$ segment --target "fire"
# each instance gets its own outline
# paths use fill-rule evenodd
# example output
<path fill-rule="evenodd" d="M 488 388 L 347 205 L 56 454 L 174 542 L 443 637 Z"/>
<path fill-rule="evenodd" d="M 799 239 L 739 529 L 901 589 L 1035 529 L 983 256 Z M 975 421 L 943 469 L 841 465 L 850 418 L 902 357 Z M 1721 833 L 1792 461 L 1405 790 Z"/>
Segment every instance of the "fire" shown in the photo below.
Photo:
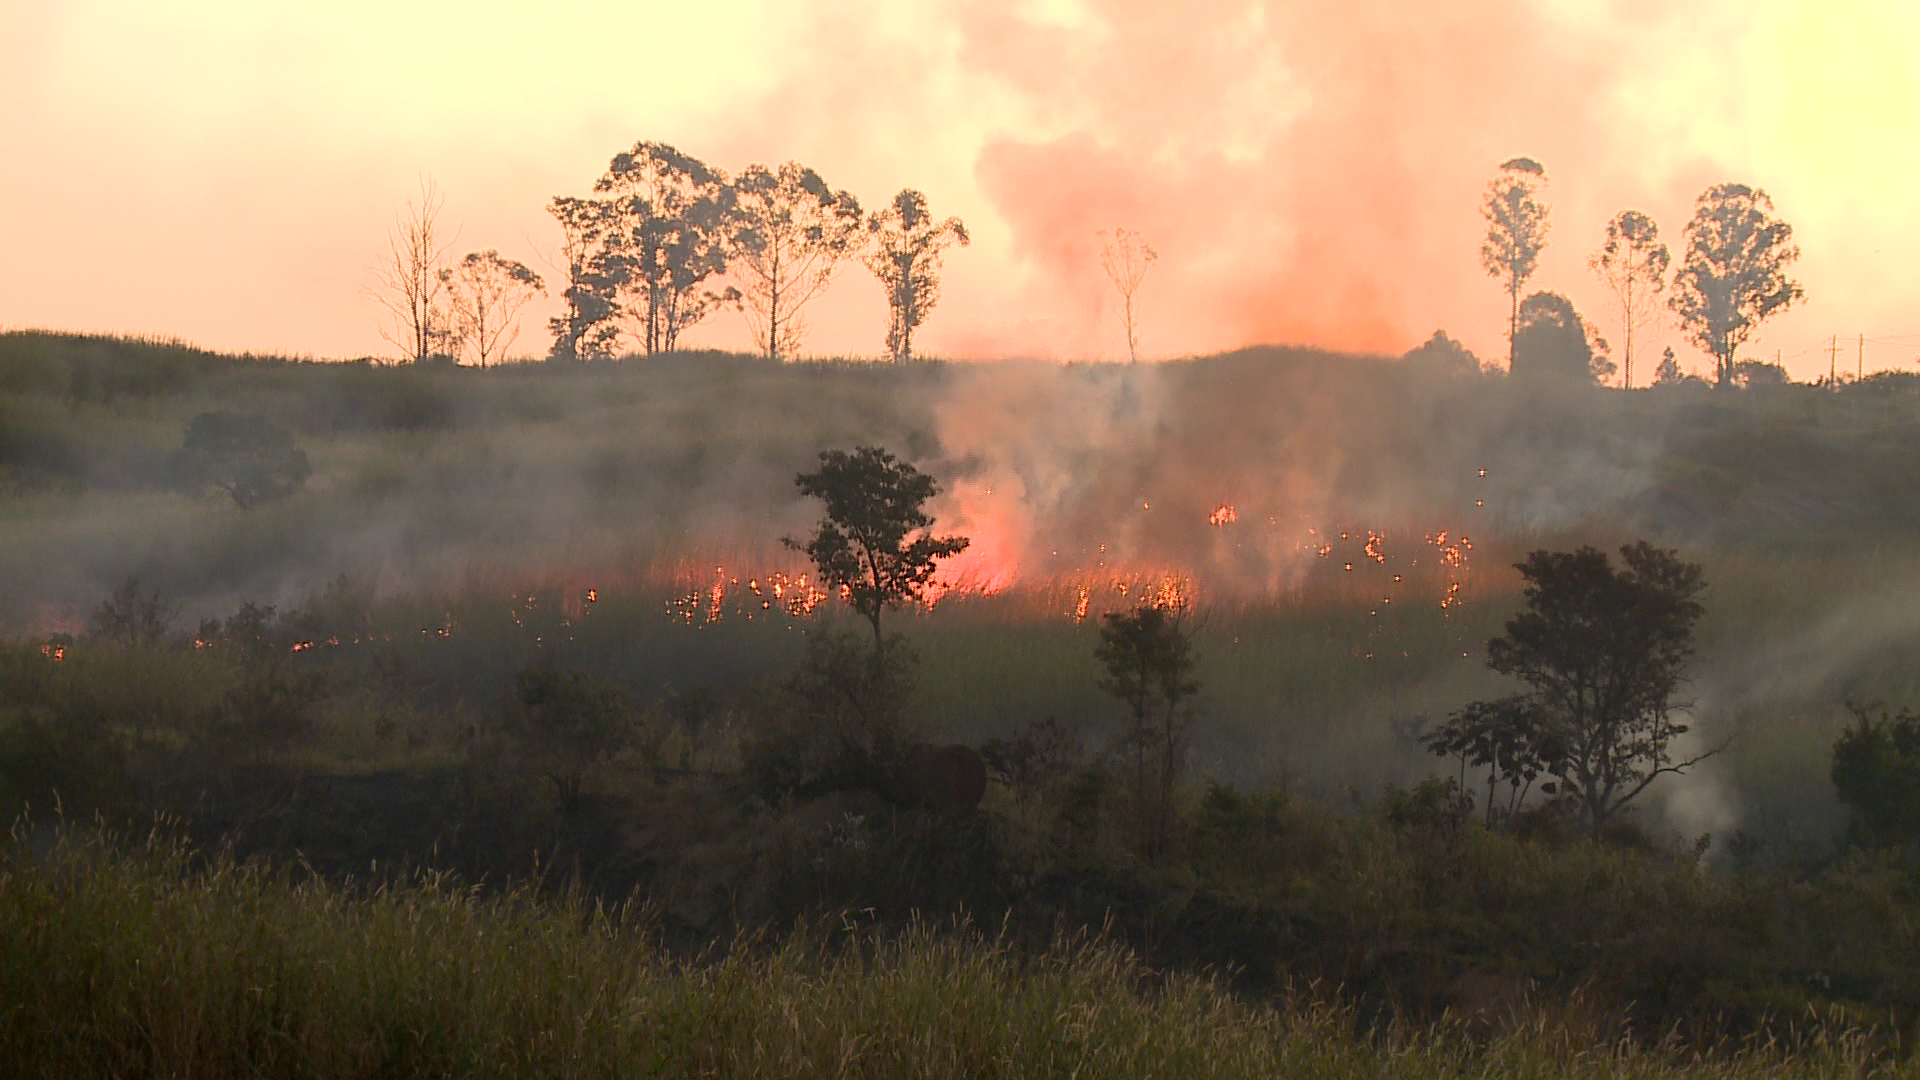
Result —
<path fill-rule="evenodd" d="M 1238 519 L 1236 508 L 1230 504 L 1222 504 L 1211 512 L 1208 518 L 1208 524 L 1215 526 L 1222 526 L 1235 523 Z"/>

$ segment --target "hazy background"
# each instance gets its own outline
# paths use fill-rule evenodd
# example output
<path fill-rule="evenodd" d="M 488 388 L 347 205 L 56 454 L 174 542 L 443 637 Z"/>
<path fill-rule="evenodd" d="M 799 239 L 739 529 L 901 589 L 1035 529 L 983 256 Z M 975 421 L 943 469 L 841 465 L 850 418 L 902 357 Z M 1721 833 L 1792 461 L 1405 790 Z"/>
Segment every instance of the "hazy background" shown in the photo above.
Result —
<path fill-rule="evenodd" d="M 1676 243 L 1697 192 L 1729 179 L 1766 187 L 1802 245 L 1807 304 L 1766 326 L 1751 355 L 1782 354 L 1796 378 L 1824 372 L 1826 335 L 1868 335 L 1866 368 L 1910 367 L 1920 345 L 1903 258 L 1920 243 L 1920 213 L 1906 193 L 1919 162 L 1920 12 L 1902 1 L 1582 0 L 1208 0 L 1176 9 L 1143 0 L 887 0 L 709 5 L 460 2 L 251 4 L 230 0 L 0 5 L 0 324 L 175 335 L 213 347 L 341 357 L 383 352 L 365 287 L 394 215 L 426 175 L 442 186 L 460 251 L 492 247 L 535 265 L 558 237 L 543 208 L 552 195 L 584 193 L 612 154 L 640 139 L 664 140 L 727 170 L 796 158 L 874 206 L 910 185 L 973 228 L 975 247 L 950 255 L 945 299 L 916 343 L 930 354 L 1108 356 L 1123 348 L 1094 252 L 1098 227 L 1137 227 L 1163 254 L 1142 292 L 1143 349 L 1169 356 L 1272 341 L 1398 354 L 1443 325 L 1484 356 L 1501 356 L 1505 296 L 1477 265 L 1480 188 L 1501 160 L 1527 153 L 1547 164 L 1555 225 L 1535 287 L 1566 291 L 1617 340 L 1585 261 L 1613 212 L 1643 208 Z M 877 354 L 885 326 L 884 297 L 864 269 L 852 266 L 813 312 L 810 353 Z M 726 312 L 690 334 L 690 345 L 745 346 L 743 321 Z M 520 348 L 544 350 L 538 310 Z"/>

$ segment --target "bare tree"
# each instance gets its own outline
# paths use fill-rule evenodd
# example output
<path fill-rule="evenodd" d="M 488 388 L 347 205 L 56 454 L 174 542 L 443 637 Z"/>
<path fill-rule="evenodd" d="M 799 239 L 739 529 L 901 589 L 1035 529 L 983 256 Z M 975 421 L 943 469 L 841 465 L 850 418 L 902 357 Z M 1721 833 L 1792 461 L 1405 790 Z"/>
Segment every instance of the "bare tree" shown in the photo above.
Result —
<path fill-rule="evenodd" d="M 746 284 L 744 308 L 757 345 L 769 359 L 791 358 L 797 351 L 806 329 L 800 317 L 802 308 L 825 288 L 839 259 L 853 250 L 863 223 L 859 203 L 849 192 L 831 190 L 815 171 L 790 161 L 773 170 L 757 164 L 746 169 L 733 184 L 744 226 L 739 237 L 738 268 Z"/>
<path fill-rule="evenodd" d="M 604 201 L 563 196 L 554 198 L 547 208 L 562 228 L 562 256 L 568 284 L 562 295 L 566 309 L 548 322 L 554 337 L 548 360 L 560 362 L 584 362 L 612 357 L 619 332 L 616 324 L 618 271 L 608 265 L 603 237 L 608 227 L 608 207 Z"/>
<path fill-rule="evenodd" d="M 437 222 L 445 201 L 431 179 L 423 179 L 418 200 L 410 202 L 389 233 L 389 254 L 375 269 L 377 284 L 371 295 L 389 312 L 388 324 L 381 328 L 382 337 L 401 351 L 403 361 L 421 363 L 443 354 L 451 341 L 448 314 L 443 303 L 445 283 L 439 271 L 451 243 L 441 241 Z"/>
<path fill-rule="evenodd" d="M 1634 209 L 1619 212 L 1607 225 L 1604 245 L 1589 260 L 1590 267 L 1609 287 L 1622 323 L 1624 388 L 1632 389 L 1634 331 L 1657 315 L 1665 287 L 1670 254 L 1665 243 L 1660 241 L 1658 225 L 1650 216 Z"/>
<path fill-rule="evenodd" d="M 922 322 L 939 297 L 939 272 L 943 251 L 955 242 L 966 247 L 971 240 L 962 221 L 955 216 L 936 223 L 927 210 L 925 196 L 917 191 L 903 188 L 885 210 L 871 214 L 866 221 L 870 245 L 863 260 L 887 290 L 890 316 L 886 345 L 891 358 L 898 363 L 912 359 L 911 334 Z"/>
<path fill-rule="evenodd" d="M 1731 183 L 1711 187 L 1696 201 L 1696 211 L 1685 232 L 1685 254 L 1669 304 L 1694 343 L 1716 359 L 1716 385 L 1726 387 L 1734 381 L 1737 352 L 1759 322 L 1805 298 L 1801 285 L 1787 277 L 1787 267 L 1800 256 L 1789 225 L 1772 216 L 1773 205 L 1765 191 Z"/>
<path fill-rule="evenodd" d="M 1526 281 L 1537 268 L 1539 252 L 1543 249 L 1549 228 L 1548 207 L 1538 198 L 1545 181 L 1545 169 L 1535 160 L 1523 157 L 1508 160 L 1488 186 L 1481 211 L 1489 226 L 1481 251 L 1482 265 L 1490 276 L 1504 279 L 1511 303 L 1509 338 L 1509 368 L 1513 360 L 1513 340 L 1519 329 L 1521 296 Z"/>
<path fill-rule="evenodd" d="M 735 244 L 741 220 L 735 210 L 735 193 L 723 173 L 664 143 L 641 142 L 614 158 L 594 189 L 606 198 L 610 226 L 604 234 L 608 257 L 618 266 L 621 290 L 629 296 L 628 313 L 640 326 L 640 337 L 649 356 L 674 350 L 680 333 L 720 307 L 741 300 L 738 288 L 702 289 L 707 279 L 726 270 L 728 250 Z"/>
<path fill-rule="evenodd" d="M 1128 346 L 1130 362 L 1137 362 L 1138 335 L 1134 304 L 1134 297 L 1149 268 L 1157 259 L 1157 253 L 1144 240 L 1138 232 L 1124 228 L 1100 231 L 1103 242 L 1101 257 L 1102 267 L 1122 297 L 1122 320 Z"/>
<path fill-rule="evenodd" d="M 545 295 L 544 283 L 538 274 L 519 262 L 503 258 L 495 249 L 467 254 L 456 266 L 439 271 L 450 308 L 452 335 L 457 353 L 471 350 L 478 366 L 485 368 L 490 360 L 499 362 L 518 335 L 517 313 L 536 295 Z"/>

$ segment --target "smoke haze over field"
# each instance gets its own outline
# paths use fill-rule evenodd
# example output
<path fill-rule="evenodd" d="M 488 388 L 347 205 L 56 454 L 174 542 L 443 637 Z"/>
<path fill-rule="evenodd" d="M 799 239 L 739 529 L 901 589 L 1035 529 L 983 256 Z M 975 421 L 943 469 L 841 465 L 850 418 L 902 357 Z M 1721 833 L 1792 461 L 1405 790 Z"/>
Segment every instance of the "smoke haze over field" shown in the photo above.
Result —
<path fill-rule="evenodd" d="M 1781 350 L 1798 377 L 1825 370 L 1822 338 L 1865 331 L 1868 369 L 1909 364 L 1911 283 L 1896 255 L 1920 242 L 1920 215 L 1901 194 L 1916 165 L 1920 88 L 1906 59 L 1920 42 L 1920 18 L 1898 0 L 1860 0 L 1824 6 L 1720 0 L 1473 0 L 1451 3 L 1214 0 L 1176 10 L 1135 0 L 749 2 L 722 8 L 414 4 L 240 5 L 224 0 L 160 9 L 108 0 L 0 12 L 0 140 L 24 167 L 0 176 L 0 324 L 173 334 L 218 347 L 341 356 L 380 351 L 374 309 L 360 296 L 391 220 L 425 173 L 441 183 L 462 250 L 494 247 L 529 262 L 555 245 L 546 200 L 585 191 L 613 154 L 640 139 L 662 139 L 728 170 L 796 157 L 875 207 L 904 185 L 925 191 L 935 212 L 965 217 L 977 243 L 949 259 L 946 296 L 923 331 L 926 351 L 974 357 L 1115 355 L 1122 345 L 1092 232 L 1118 225 L 1139 229 L 1163 255 L 1141 291 L 1143 348 L 1160 357 L 1277 341 L 1398 354 L 1441 325 L 1486 357 L 1500 356 L 1503 297 L 1477 266 L 1480 189 L 1498 162 L 1525 153 L 1547 164 L 1555 227 L 1536 286 L 1567 292 L 1593 318 L 1605 308 L 1584 262 L 1614 211 L 1642 208 L 1675 240 L 1700 189 L 1730 179 L 1768 188 L 1802 244 L 1809 303 L 1766 329 L 1755 355 Z M 863 269 L 851 265 L 813 313 L 812 352 L 875 354 L 885 327 L 883 297 Z M 740 317 L 728 312 L 696 330 L 695 344 L 745 345 Z"/>

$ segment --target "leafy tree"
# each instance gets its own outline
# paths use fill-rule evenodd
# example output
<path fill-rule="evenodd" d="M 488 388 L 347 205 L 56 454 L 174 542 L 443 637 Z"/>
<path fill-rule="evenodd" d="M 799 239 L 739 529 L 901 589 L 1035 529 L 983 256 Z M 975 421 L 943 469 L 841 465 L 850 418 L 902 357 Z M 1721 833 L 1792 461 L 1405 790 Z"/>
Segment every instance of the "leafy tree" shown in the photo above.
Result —
<path fill-rule="evenodd" d="M 507 733 L 518 743 L 523 758 L 550 780 L 564 812 L 571 813 L 579 808 L 586 777 L 595 764 L 626 747 L 635 735 L 634 714 L 625 696 L 590 679 L 578 670 L 561 668 L 548 656 L 517 673 L 504 710 Z"/>
<path fill-rule="evenodd" d="M 1696 599 L 1703 587 L 1702 568 L 1643 541 L 1620 549 L 1624 566 L 1616 571 L 1605 553 L 1588 546 L 1572 552 L 1533 551 L 1517 568 L 1526 582 L 1526 609 L 1505 623 L 1506 634 L 1488 642 L 1488 667 L 1530 685 L 1532 707 L 1539 710 L 1542 736 L 1555 740 L 1551 752 L 1536 738 L 1533 752 L 1577 800 L 1594 839 L 1621 810 L 1662 775 L 1679 773 L 1719 751 L 1719 746 L 1680 760 L 1672 743 L 1690 729 L 1673 718 L 1674 698 L 1693 653 L 1692 626 L 1703 611 Z"/>
<path fill-rule="evenodd" d="M 1129 611 L 1105 614 L 1096 656 L 1104 671 L 1100 687 L 1121 700 L 1130 712 L 1130 723 L 1122 741 L 1134 758 L 1136 791 L 1140 800 L 1142 834 L 1148 854 L 1157 855 L 1163 850 L 1170 829 L 1174 788 L 1186 765 L 1192 717 L 1189 702 L 1201 687 L 1193 675 L 1195 664 L 1191 631 L 1178 611 L 1148 604 Z"/>
<path fill-rule="evenodd" d="M 956 216 L 936 223 L 928 211 L 923 193 L 903 188 L 885 210 L 869 215 L 866 222 L 869 245 L 863 260 L 887 290 L 890 318 L 886 342 L 889 355 L 896 363 L 912 359 L 911 334 L 921 324 L 939 298 L 939 273 L 943 251 L 954 243 L 967 247 L 971 239 L 962 221 Z"/>
<path fill-rule="evenodd" d="M 1905 709 L 1891 715 L 1884 709 L 1850 703 L 1846 706 L 1855 718 L 1855 725 L 1842 733 L 1834 743 L 1831 778 L 1838 796 L 1851 810 L 1849 840 L 1867 847 L 1893 846 L 1920 840 L 1920 714 Z"/>
<path fill-rule="evenodd" d="M 618 293 L 623 271 L 609 259 L 606 243 L 612 213 L 604 200 L 558 197 L 549 204 L 549 212 L 562 227 L 562 254 L 565 260 L 568 284 L 562 295 L 565 310 L 548 322 L 555 339 L 548 358 L 557 362 L 585 362 L 612 358 L 617 341 Z"/>
<path fill-rule="evenodd" d="M 519 329 L 516 317 L 520 309 L 536 295 L 545 295 L 545 286 L 538 274 L 519 262 L 503 258 L 496 250 L 468 253 L 456 266 L 439 271 L 449 300 L 453 340 L 458 351 L 472 350 L 477 365 L 483 368 L 492 360 L 497 363 L 517 338 Z"/>
<path fill-rule="evenodd" d="M 450 245 L 442 241 L 438 220 L 445 201 L 431 181 L 423 179 L 418 201 L 410 201 L 390 232 L 388 256 L 375 269 L 378 285 L 372 295 L 388 312 L 389 320 L 381 329 L 382 337 L 401 351 L 403 360 L 423 364 L 446 354 L 451 329 L 444 301 L 445 282 L 439 271 Z"/>
<path fill-rule="evenodd" d="M 640 325 L 643 344 L 649 357 L 676 349 L 679 335 L 722 305 L 738 302 L 741 293 L 733 287 L 717 290 L 702 287 L 709 279 L 727 270 L 727 252 L 736 242 L 740 220 L 735 210 L 735 193 L 723 173 L 665 143 L 641 142 L 615 157 L 594 188 L 604 199 L 613 223 L 604 234 L 609 262 L 616 267 L 622 290 L 631 297 L 628 314 Z"/>
<path fill-rule="evenodd" d="M 1157 252 L 1147 244 L 1138 232 L 1123 227 L 1099 233 L 1103 241 L 1101 256 L 1102 267 L 1122 297 L 1122 319 L 1128 345 L 1130 362 L 1137 362 L 1137 326 L 1134 307 L 1134 297 L 1151 265 L 1157 260 Z"/>
<path fill-rule="evenodd" d="M 910 711 L 919 659 L 907 642 L 894 634 L 883 653 L 865 649 L 859 635 L 826 627 L 807 636 L 805 654 L 799 666 L 780 684 L 782 709 L 750 733 L 742 753 L 750 788 L 772 799 L 788 794 L 859 788 L 880 789 L 911 743 Z"/>
<path fill-rule="evenodd" d="M 1467 768 L 1486 768 L 1485 822 L 1491 827 L 1500 813 L 1510 819 L 1519 811 L 1537 780 L 1560 764 L 1564 750 L 1557 733 L 1546 722 L 1535 701 L 1526 695 L 1516 695 L 1492 701 L 1474 702 L 1452 714 L 1445 724 L 1422 741 L 1429 751 L 1437 756 L 1458 758 L 1461 770 L 1460 784 L 1463 788 Z M 1508 788 L 1504 806 L 1495 797 L 1502 783 Z"/>
<path fill-rule="evenodd" d="M 1508 160 L 1488 185 L 1481 211 L 1489 227 L 1481 249 L 1482 266 L 1491 277 L 1503 278 L 1511 300 L 1509 367 L 1513 365 L 1521 319 L 1520 303 L 1523 286 L 1535 271 L 1549 230 L 1548 209 L 1539 197 L 1546 178 L 1544 168 L 1535 160 L 1523 157 Z"/>
<path fill-rule="evenodd" d="M 934 574 L 937 560 L 960 554 L 969 545 L 966 537 L 932 535 L 933 520 L 922 508 L 937 492 L 934 479 L 880 448 L 864 446 L 851 451 L 822 451 L 817 471 L 798 474 L 795 481 L 803 495 L 823 500 L 827 513 L 805 545 L 789 538 L 784 541 L 788 547 L 805 552 L 816 565 L 826 586 L 846 591 L 855 610 L 871 624 L 876 657 L 886 652 L 880 621 L 884 610 L 919 598 Z"/>
<path fill-rule="evenodd" d="M 1655 386 L 1676 386 L 1691 378 L 1680 368 L 1672 347 L 1664 349 L 1662 359 L 1655 371 Z"/>
<path fill-rule="evenodd" d="M 1583 382 L 1600 381 L 1614 370 L 1604 340 L 1595 335 L 1568 299 L 1558 293 L 1540 292 L 1529 295 L 1520 308 L 1518 329 L 1514 338 L 1511 371 L 1514 376 L 1530 378 L 1559 378 Z"/>
<path fill-rule="evenodd" d="M 794 356 L 804 336 L 801 310 L 826 287 L 839 260 L 854 249 L 864 223 L 858 201 L 848 192 L 832 190 L 816 172 L 792 161 L 773 169 L 754 164 L 743 172 L 733 185 L 743 223 L 738 242 L 739 271 L 747 284 L 744 295 L 745 309 L 758 348 L 772 361 Z"/>
<path fill-rule="evenodd" d="M 1590 267 L 1610 289 L 1622 324 L 1624 388 L 1632 389 L 1634 331 L 1656 315 L 1664 289 L 1671 257 L 1667 247 L 1659 238 L 1658 224 L 1649 216 L 1637 210 L 1625 210 L 1616 215 L 1607 225 L 1605 243 L 1589 260 Z"/>
<path fill-rule="evenodd" d="M 1685 253 L 1668 303 L 1692 341 L 1716 360 L 1716 386 L 1730 386 L 1736 373 L 1736 354 L 1760 322 L 1804 298 L 1802 286 L 1787 276 L 1787 268 L 1800 256 L 1789 225 L 1772 216 L 1773 206 L 1765 191 L 1727 182 L 1710 188 L 1697 199 L 1695 213 L 1685 232 Z"/>
<path fill-rule="evenodd" d="M 265 502 L 283 498 L 301 489 L 312 472 L 304 451 L 294 445 L 292 434 L 271 421 L 256 415 L 217 411 L 198 414 L 189 424 L 177 460 L 182 483 L 188 490 L 199 491 L 211 488 L 226 492 L 241 509 L 249 509 Z"/>

